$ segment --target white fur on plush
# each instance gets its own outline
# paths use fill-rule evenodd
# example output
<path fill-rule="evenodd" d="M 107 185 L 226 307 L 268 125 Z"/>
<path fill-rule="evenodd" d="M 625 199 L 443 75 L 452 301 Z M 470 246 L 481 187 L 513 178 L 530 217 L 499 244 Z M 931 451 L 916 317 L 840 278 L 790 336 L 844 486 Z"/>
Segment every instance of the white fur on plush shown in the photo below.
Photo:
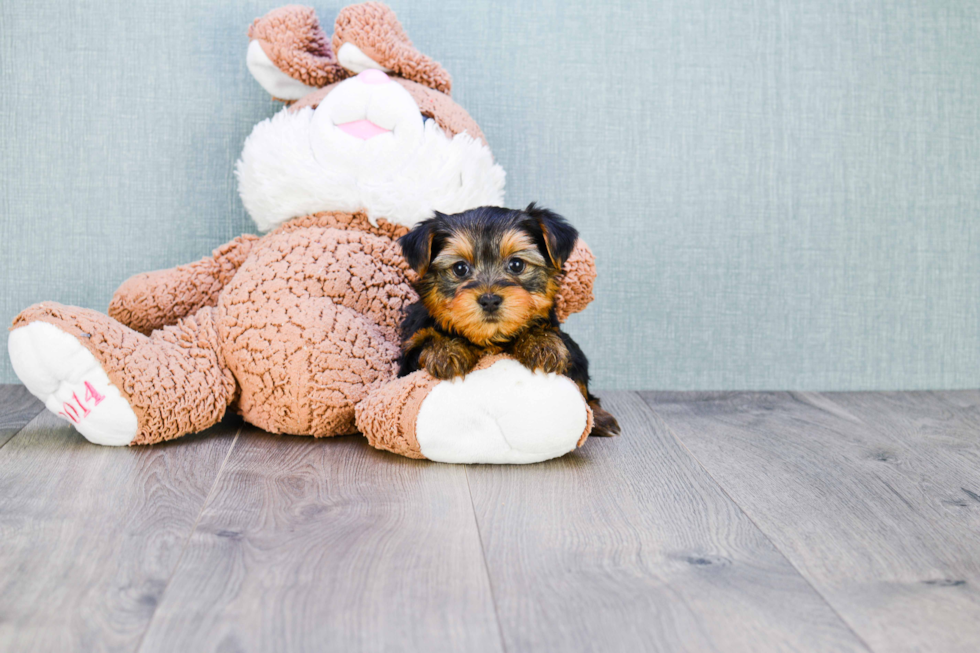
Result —
<path fill-rule="evenodd" d="M 385 67 L 375 61 L 369 57 L 359 48 L 353 43 L 347 42 L 342 45 L 336 54 L 338 63 L 345 68 L 355 73 L 359 73 L 369 69 L 373 69 L 380 70 L 384 72 L 391 72 L 391 69 Z"/>
<path fill-rule="evenodd" d="M 314 157 L 322 168 L 347 175 L 362 182 L 397 178 L 404 172 L 406 164 L 415 162 L 420 154 L 419 150 L 423 142 L 424 120 L 415 101 L 405 88 L 395 82 L 367 83 L 359 76 L 342 81 L 320 102 L 311 119 L 309 141 Z M 340 127 L 346 123 L 365 120 L 388 132 L 375 135 L 367 140 L 353 136 Z M 388 80 L 387 76 L 380 74 L 381 79 Z"/>
<path fill-rule="evenodd" d="M 535 463 L 564 455 L 574 449 L 586 426 L 588 408 L 576 385 L 568 377 L 530 371 L 515 360 L 504 359 L 485 369 L 472 372 L 463 378 L 439 383 L 423 401 L 416 420 L 416 436 L 422 455 L 431 460 L 450 463 L 485 463 L 508 464 Z"/>
<path fill-rule="evenodd" d="M 276 67 L 266 54 L 258 41 L 251 41 L 247 50 L 246 63 L 250 72 L 263 88 L 274 97 L 284 100 L 298 100 L 316 89 L 290 77 Z"/>
<path fill-rule="evenodd" d="M 96 358 L 73 336 L 48 323 L 34 322 L 11 331 L 8 341 L 8 351 L 15 373 L 31 393 L 43 402 L 49 411 L 69 422 L 68 411 L 77 417 L 74 426 L 86 439 L 95 444 L 117 446 L 128 445 L 137 434 L 138 420 L 129 404 L 111 382 Z M 86 382 L 102 396 L 97 402 L 90 394 Z"/>
<path fill-rule="evenodd" d="M 354 77 L 341 83 L 315 111 L 307 107 L 293 113 L 285 109 L 257 125 L 247 139 L 236 168 L 243 204 L 261 231 L 267 231 L 292 218 L 322 211 L 366 211 L 373 224 L 379 218 L 410 227 L 438 211 L 450 214 L 485 205 L 502 205 L 505 174 L 486 145 L 464 133 L 450 139 L 432 119 L 424 123 L 415 102 L 399 84 L 390 83 L 368 88 Z M 331 117 L 344 113 L 344 121 L 369 118 L 377 114 L 381 125 L 394 131 L 364 141 L 341 131 Z M 346 101 L 353 108 L 343 113 L 338 109 Z M 397 109 L 401 116 L 388 115 Z"/>

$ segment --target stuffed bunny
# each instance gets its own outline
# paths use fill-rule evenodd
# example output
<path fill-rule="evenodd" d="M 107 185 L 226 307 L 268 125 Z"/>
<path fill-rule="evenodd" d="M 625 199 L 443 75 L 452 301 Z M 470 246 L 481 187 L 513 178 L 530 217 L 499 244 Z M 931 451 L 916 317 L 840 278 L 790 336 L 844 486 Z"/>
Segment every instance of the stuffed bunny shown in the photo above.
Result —
<path fill-rule="evenodd" d="M 400 321 L 404 308 L 416 300 L 413 273 L 403 259 L 396 239 L 436 210 L 447 213 L 503 202 L 504 171 L 495 163 L 479 126 L 450 96 L 451 80 L 444 68 L 415 49 L 391 10 L 376 2 L 344 8 L 337 18 L 331 44 L 311 8 L 288 6 L 273 11 L 250 26 L 247 65 L 260 85 L 290 105 L 252 129 L 236 169 L 243 204 L 264 236 L 242 235 L 198 262 L 132 277 L 117 290 L 106 314 L 47 302 L 31 306 L 14 319 L 8 350 L 17 376 L 51 411 L 72 422 L 90 442 L 107 445 L 152 444 L 205 429 L 219 421 L 230 406 L 250 423 L 274 433 L 320 436 L 363 433 L 373 446 L 414 458 L 463 463 L 530 463 L 563 455 L 582 443 L 592 428 L 592 414 L 574 383 L 566 377 L 530 371 L 506 356 L 487 357 L 465 378 L 442 382 L 421 371 L 396 379 Z M 560 320 L 591 302 L 595 268 L 590 250 L 580 241 L 566 264 L 557 306 Z"/>

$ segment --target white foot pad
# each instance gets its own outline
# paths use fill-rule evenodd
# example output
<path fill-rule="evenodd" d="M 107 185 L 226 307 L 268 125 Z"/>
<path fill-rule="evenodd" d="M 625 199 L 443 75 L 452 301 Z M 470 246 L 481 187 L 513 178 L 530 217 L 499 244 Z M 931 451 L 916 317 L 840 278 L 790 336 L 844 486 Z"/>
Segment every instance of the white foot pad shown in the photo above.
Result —
<path fill-rule="evenodd" d="M 488 368 L 471 373 L 462 379 L 442 382 L 432 389 L 421 405 L 416 424 L 416 437 L 422 454 L 430 460 L 452 463 L 489 463 L 510 464 L 533 463 L 561 456 L 573 450 L 585 429 L 587 421 L 587 404 L 575 384 L 567 377 L 539 372 L 532 373 L 515 360 L 506 359 L 497 362 Z"/>
<path fill-rule="evenodd" d="M 95 357 L 72 336 L 46 322 L 36 322 L 9 332 L 8 349 L 14 371 L 31 393 L 43 402 L 48 410 L 72 423 L 85 438 L 95 444 L 119 446 L 129 444 L 136 435 L 138 426 L 136 415 L 127 402 L 113 385 Z"/>

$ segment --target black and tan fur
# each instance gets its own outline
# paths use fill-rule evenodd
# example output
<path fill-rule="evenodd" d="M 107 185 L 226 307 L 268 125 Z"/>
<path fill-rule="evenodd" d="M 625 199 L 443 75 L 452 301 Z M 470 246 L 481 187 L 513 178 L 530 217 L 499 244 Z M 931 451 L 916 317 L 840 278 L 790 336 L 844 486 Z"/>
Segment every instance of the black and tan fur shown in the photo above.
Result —
<path fill-rule="evenodd" d="M 416 288 L 421 300 L 410 306 L 402 323 L 403 352 L 400 361 L 399 377 L 424 368 L 436 378 L 447 379 L 467 374 L 485 354 L 508 353 L 529 369 L 564 374 L 577 384 L 596 417 L 592 435 L 616 435 L 620 430 L 617 421 L 588 390 L 588 360 L 577 344 L 559 328 L 554 307 L 562 266 L 574 248 L 579 233 L 560 216 L 533 203 L 523 211 L 494 207 L 483 207 L 453 215 L 440 214 L 419 224 L 399 240 L 407 263 L 420 275 Z"/>

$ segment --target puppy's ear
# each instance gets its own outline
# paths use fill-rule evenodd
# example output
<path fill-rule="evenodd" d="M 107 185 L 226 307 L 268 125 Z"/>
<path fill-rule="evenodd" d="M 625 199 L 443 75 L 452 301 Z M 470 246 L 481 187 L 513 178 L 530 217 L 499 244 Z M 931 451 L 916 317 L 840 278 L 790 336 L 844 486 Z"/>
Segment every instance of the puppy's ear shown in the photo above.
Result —
<path fill-rule="evenodd" d="M 540 231 L 542 240 L 545 247 L 545 252 L 555 269 L 560 270 L 574 249 L 578 236 L 578 231 L 561 216 L 543 207 L 537 207 L 533 201 L 525 210 Z"/>
<path fill-rule="evenodd" d="M 418 273 L 420 277 L 424 276 L 432 259 L 432 247 L 436 229 L 436 223 L 445 217 L 442 213 L 435 212 L 435 217 L 420 222 L 407 233 L 398 240 L 404 257 L 409 266 Z"/>

